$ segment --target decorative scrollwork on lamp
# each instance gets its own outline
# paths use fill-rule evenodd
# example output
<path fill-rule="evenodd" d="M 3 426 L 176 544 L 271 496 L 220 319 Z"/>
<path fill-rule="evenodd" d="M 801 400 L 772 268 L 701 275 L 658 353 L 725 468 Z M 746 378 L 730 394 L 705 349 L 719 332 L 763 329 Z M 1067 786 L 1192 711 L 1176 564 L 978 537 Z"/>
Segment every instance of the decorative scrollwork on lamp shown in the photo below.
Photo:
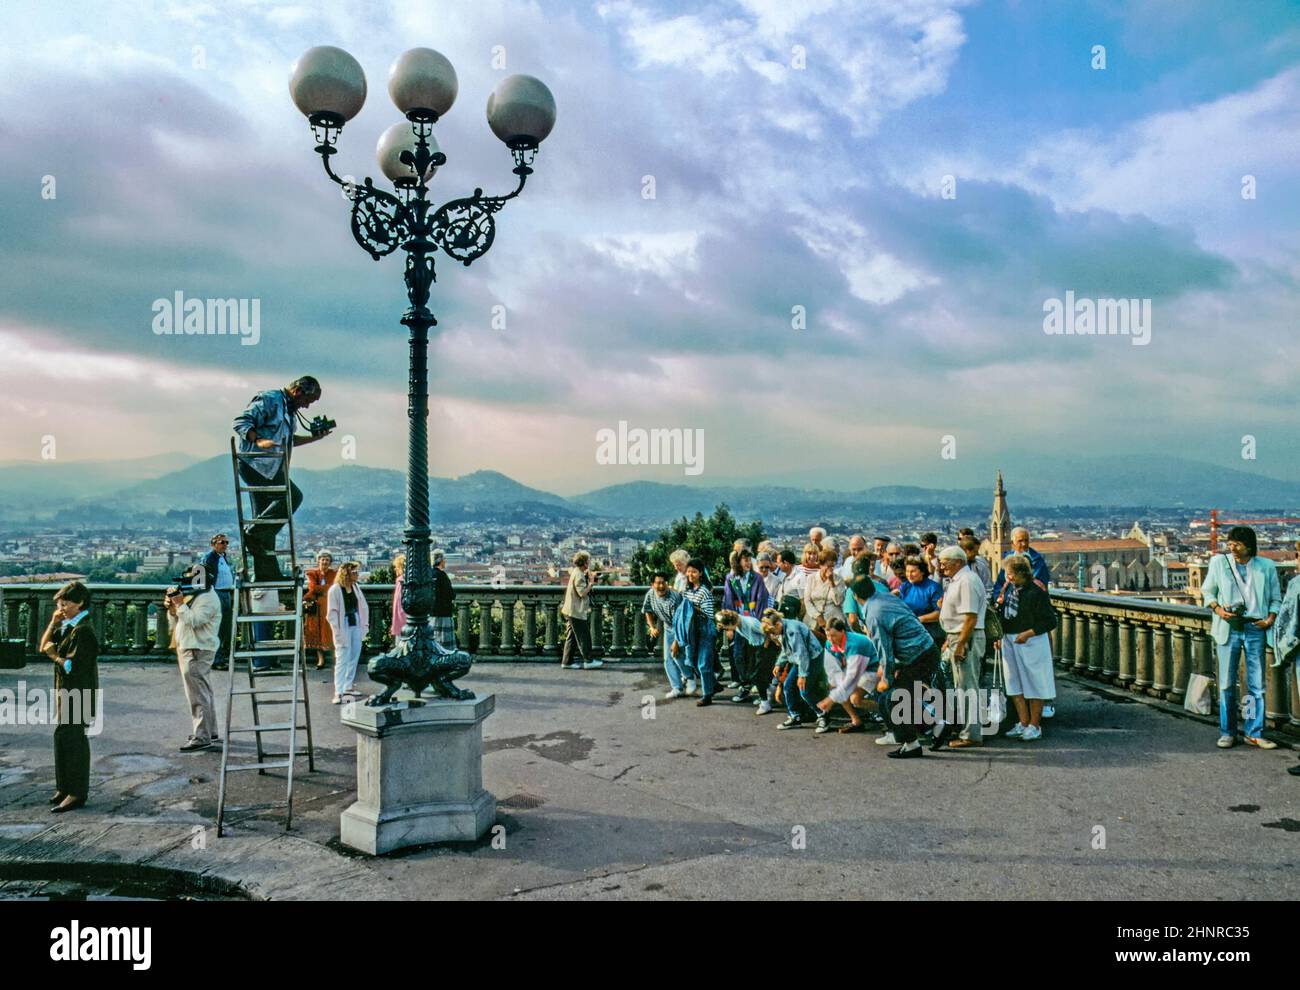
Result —
<path fill-rule="evenodd" d="M 405 207 L 397 197 L 373 186 L 372 180 L 367 176 L 362 187 L 353 187 L 349 192 L 352 199 L 351 224 L 354 239 L 376 260 L 393 252 L 410 236 L 409 225 Z"/>

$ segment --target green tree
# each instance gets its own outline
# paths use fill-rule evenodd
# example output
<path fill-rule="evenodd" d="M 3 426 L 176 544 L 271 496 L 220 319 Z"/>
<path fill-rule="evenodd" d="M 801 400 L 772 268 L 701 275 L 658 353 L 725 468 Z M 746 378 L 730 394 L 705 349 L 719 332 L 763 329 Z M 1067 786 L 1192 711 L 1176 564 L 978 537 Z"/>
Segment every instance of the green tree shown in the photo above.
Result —
<path fill-rule="evenodd" d="M 715 585 L 722 581 L 728 569 L 728 558 L 735 540 L 744 538 L 754 547 L 766 537 L 762 522 L 757 520 L 744 524 L 738 523 L 725 503 L 720 503 L 709 518 L 698 512 L 692 520 L 683 517 L 675 521 L 651 542 L 637 549 L 631 559 L 630 576 L 635 584 L 648 584 L 653 573 L 660 570 L 672 575 L 674 570 L 668 556 L 677 548 L 684 548 L 692 556 L 703 560 Z"/>

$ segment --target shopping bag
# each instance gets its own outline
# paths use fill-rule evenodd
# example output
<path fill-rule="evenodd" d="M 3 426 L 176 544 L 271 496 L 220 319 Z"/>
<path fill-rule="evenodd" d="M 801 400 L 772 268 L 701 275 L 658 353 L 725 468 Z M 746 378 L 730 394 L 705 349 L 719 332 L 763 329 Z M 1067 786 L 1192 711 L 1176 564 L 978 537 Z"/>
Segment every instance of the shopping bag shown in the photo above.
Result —
<path fill-rule="evenodd" d="M 1209 677 L 1203 674 L 1194 673 L 1190 676 L 1185 694 L 1184 705 L 1185 710 L 1196 714 L 1205 715 L 1211 714 L 1212 706 L 1213 683 Z"/>

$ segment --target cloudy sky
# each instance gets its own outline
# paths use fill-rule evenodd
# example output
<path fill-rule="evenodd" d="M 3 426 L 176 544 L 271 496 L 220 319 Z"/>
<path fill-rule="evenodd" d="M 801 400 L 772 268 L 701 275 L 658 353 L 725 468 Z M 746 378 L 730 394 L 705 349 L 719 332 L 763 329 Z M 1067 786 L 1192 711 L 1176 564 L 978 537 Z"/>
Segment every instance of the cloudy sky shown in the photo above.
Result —
<path fill-rule="evenodd" d="M 806 480 L 823 488 L 892 483 L 987 485 L 996 467 L 1030 471 L 1036 457 L 1160 452 L 1300 481 L 1295 393 L 1300 264 L 1300 7 L 1292 0 L 748 0 L 680 5 L 655 0 L 295 3 L 8 0 L 0 56 L 0 459 L 39 459 L 43 436 L 56 436 L 60 460 L 222 452 L 232 416 L 255 391 L 312 372 L 362 464 L 404 466 L 406 355 L 400 258 L 372 261 L 350 238 L 347 204 L 322 174 L 308 126 L 287 97 L 288 66 L 308 46 L 338 44 L 360 59 L 370 84 L 366 108 L 342 130 L 338 172 L 375 175 L 374 140 L 399 117 L 386 95 L 387 66 L 406 47 L 433 46 L 457 65 L 461 95 L 436 132 L 448 162 L 431 183 L 437 199 L 511 188 L 510 155 L 487 128 L 482 108 L 501 77 L 518 71 L 543 78 L 557 97 L 558 122 L 524 194 L 499 214 L 495 247 L 469 269 L 441 257 L 431 305 L 441 322 L 431 349 L 433 472 L 446 476 L 488 467 L 564 495 L 625 481 Z M 704 430 L 704 472 L 597 464 L 596 432 L 618 424 Z M 1065 296 L 1151 299 L 1151 340 L 1044 334 L 1044 301 Z M 184 296 L 260 299 L 261 341 L 153 333 L 153 302 Z M 308 467 L 343 463 L 334 438 L 302 453 Z M 1255 438 L 1256 461 L 1242 461 L 1245 435 Z"/>

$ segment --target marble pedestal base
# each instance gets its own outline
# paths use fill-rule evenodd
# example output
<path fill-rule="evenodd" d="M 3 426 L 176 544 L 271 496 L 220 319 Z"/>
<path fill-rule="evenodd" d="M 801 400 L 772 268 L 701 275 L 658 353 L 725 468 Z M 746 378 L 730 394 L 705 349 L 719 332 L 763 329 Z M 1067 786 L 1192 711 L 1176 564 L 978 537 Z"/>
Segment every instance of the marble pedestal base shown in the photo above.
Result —
<path fill-rule="evenodd" d="M 357 732 L 357 801 L 341 814 L 341 840 L 343 844 L 374 856 L 411 846 L 448 841 L 476 841 L 496 823 L 496 799 L 481 786 L 482 724 L 495 708 L 494 694 L 462 702 L 436 698 L 411 699 L 405 690 L 390 705 L 373 708 L 355 702 L 344 707 L 343 723 Z"/>

